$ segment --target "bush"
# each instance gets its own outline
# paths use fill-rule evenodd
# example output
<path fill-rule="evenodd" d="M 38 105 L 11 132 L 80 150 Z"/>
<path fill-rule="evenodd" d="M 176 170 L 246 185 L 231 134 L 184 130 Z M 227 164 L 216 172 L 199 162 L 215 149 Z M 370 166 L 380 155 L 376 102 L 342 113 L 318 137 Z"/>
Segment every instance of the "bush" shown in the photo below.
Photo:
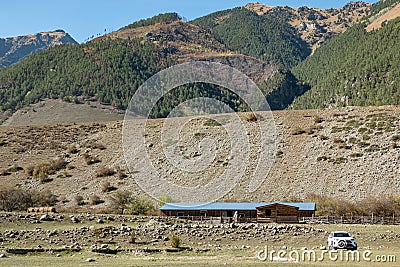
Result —
<path fill-rule="evenodd" d="M 258 119 L 255 113 L 251 112 L 249 113 L 245 113 L 243 119 L 247 122 L 256 122 Z"/>
<path fill-rule="evenodd" d="M 329 137 L 322 135 L 320 136 L 320 140 L 325 141 L 323 140 L 328 140 L 329 138 Z"/>
<path fill-rule="evenodd" d="M 300 128 L 297 128 L 292 131 L 292 135 L 300 135 L 306 133 L 306 131 Z"/>
<path fill-rule="evenodd" d="M 127 209 L 128 209 L 131 202 L 133 198 L 132 193 L 129 191 L 117 191 L 111 195 L 110 198 L 110 202 L 109 208 L 110 212 L 120 214 L 124 214 Z"/>
<path fill-rule="evenodd" d="M 117 188 L 111 185 L 109 181 L 106 181 L 102 183 L 101 188 L 102 192 L 105 193 L 113 191 L 117 189 Z"/>
<path fill-rule="evenodd" d="M 96 172 L 96 177 L 104 177 L 111 176 L 115 174 L 115 170 L 111 168 L 107 167 L 103 167 L 99 169 Z"/>
<path fill-rule="evenodd" d="M 179 237 L 180 236 L 178 236 L 174 234 L 170 234 L 169 239 L 169 243 L 172 248 L 178 248 L 180 247 L 181 241 Z"/>
<path fill-rule="evenodd" d="M 94 140 L 90 140 L 85 143 L 85 147 L 88 148 L 95 149 L 104 150 L 106 149 L 105 145 L 101 143 Z"/>
<path fill-rule="evenodd" d="M 101 199 L 99 196 L 95 195 L 91 195 L 89 198 L 89 204 L 92 205 L 97 205 L 105 202 L 102 200 Z"/>
<path fill-rule="evenodd" d="M 400 135 L 393 135 L 391 138 L 392 141 L 397 142 L 395 141 L 400 141 Z"/>
<path fill-rule="evenodd" d="M 83 157 L 87 165 L 90 165 L 101 162 L 101 160 L 100 160 L 95 156 L 93 156 L 87 153 L 86 153 L 82 155 L 84 156 Z"/>
<path fill-rule="evenodd" d="M 154 209 L 154 207 L 151 201 L 147 199 L 141 198 L 136 198 L 136 197 L 131 199 L 127 213 L 131 215 L 146 215 L 146 213 Z"/>
<path fill-rule="evenodd" d="M 159 202 L 159 204 L 158 202 L 159 207 L 163 206 L 164 204 L 173 202 L 173 201 L 172 197 L 168 196 L 169 195 L 165 195 L 158 198 Z"/>
<path fill-rule="evenodd" d="M 80 206 L 85 204 L 84 199 L 81 195 L 76 195 L 74 199 L 75 199 L 76 204 Z"/>
<path fill-rule="evenodd" d="M 317 123 L 321 123 L 325 120 L 321 117 L 319 116 L 315 116 L 317 117 L 314 117 L 314 122 Z"/>
<path fill-rule="evenodd" d="M 55 174 L 58 171 L 62 169 L 66 169 L 67 163 L 64 159 L 60 158 L 55 158 L 57 159 L 53 159 L 48 162 L 44 162 L 38 163 L 34 165 L 28 166 L 26 169 L 26 173 L 30 176 L 40 179 L 41 182 L 47 182 L 53 180 L 47 176 Z"/>
<path fill-rule="evenodd" d="M 67 151 L 68 153 L 75 154 L 79 152 L 78 148 L 76 146 L 72 145 L 70 146 L 68 146 Z"/>
<path fill-rule="evenodd" d="M 122 180 L 123 179 L 128 177 L 128 175 L 122 170 L 118 168 L 117 171 L 117 177 Z"/>
<path fill-rule="evenodd" d="M 0 210 L 9 212 L 14 211 L 25 211 L 28 207 L 37 206 L 50 206 L 54 205 L 57 201 L 56 196 L 49 191 L 40 192 L 32 190 L 27 190 L 15 188 L 5 189 L 0 190 Z"/>
<path fill-rule="evenodd" d="M 335 216 L 352 215 L 356 216 L 365 215 L 369 215 L 373 214 L 377 216 L 391 216 L 394 214 L 400 214 L 400 196 L 385 196 L 373 197 L 371 196 L 357 202 L 351 202 L 346 200 L 342 200 L 312 193 L 307 196 L 305 200 L 315 202 L 318 208 L 316 214 L 318 216 Z"/>
<path fill-rule="evenodd" d="M 210 119 L 206 120 L 203 124 L 204 126 L 208 126 L 212 127 L 221 126 L 221 125 L 222 124 L 217 121 L 213 119 Z"/>

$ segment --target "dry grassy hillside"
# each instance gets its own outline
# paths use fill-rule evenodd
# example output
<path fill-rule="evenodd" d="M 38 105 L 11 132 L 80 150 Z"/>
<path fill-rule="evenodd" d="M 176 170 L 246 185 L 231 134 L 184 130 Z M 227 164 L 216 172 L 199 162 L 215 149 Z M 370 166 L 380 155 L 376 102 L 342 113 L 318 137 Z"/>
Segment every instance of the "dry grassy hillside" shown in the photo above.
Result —
<path fill-rule="evenodd" d="M 254 193 L 247 192 L 250 174 L 257 160 L 257 145 L 252 145 L 250 158 L 245 177 L 241 181 L 224 199 L 234 199 L 238 201 L 257 201 L 288 200 L 292 198 L 302 198 L 311 192 L 353 200 L 361 199 L 369 195 L 396 194 L 400 193 L 400 170 L 399 166 L 400 152 L 400 107 L 349 107 L 344 109 L 296 111 L 279 111 L 273 113 L 277 134 L 277 157 L 269 175 Z M 37 126 L 0 126 L 0 177 L 3 187 L 11 187 L 32 188 L 41 190 L 50 189 L 59 196 L 65 206 L 73 206 L 76 195 L 81 195 L 88 204 L 90 196 L 96 195 L 105 201 L 114 189 L 128 189 L 143 195 L 126 167 L 121 145 L 122 121 L 113 122 Z M 160 132 L 164 119 L 148 121 L 146 141 L 153 164 L 162 176 L 178 184 L 187 185 L 206 183 L 212 176 L 217 177 L 229 164 L 232 159 L 229 155 L 229 143 L 222 126 L 207 124 L 205 119 L 196 119 L 185 125 L 182 130 L 180 152 L 187 157 L 196 157 L 196 148 L 201 139 L 208 136 L 215 138 L 218 150 L 215 162 L 205 171 L 209 176 L 196 175 L 203 178 L 194 180 L 169 164 L 161 150 L 167 145 L 160 144 Z M 245 122 L 245 127 L 251 142 L 253 136 L 257 136 L 256 122 Z M 176 119 L 169 127 L 177 127 L 181 125 L 180 119 Z M 60 158 L 66 159 L 67 165 L 54 160 Z M 134 175 L 147 175 L 144 173 L 137 173 Z"/>
<path fill-rule="evenodd" d="M 370 23 L 369 24 L 366 28 L 367 31 L 371 31 L 373 30 L 380 29 L 383 23 L 387 22 L 396 18 L 400 16 L 400 4 L 398 4 L 394 6 L 393 7 L 384 9 L 376 15 L 370 19 Z"/>

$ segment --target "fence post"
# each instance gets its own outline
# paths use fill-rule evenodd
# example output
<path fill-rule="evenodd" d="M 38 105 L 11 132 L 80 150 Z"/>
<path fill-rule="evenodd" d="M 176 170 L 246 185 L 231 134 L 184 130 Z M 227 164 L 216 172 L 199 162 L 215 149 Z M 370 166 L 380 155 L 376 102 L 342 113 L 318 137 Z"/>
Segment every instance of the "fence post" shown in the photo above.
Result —
<path fill-rule="evenodd" d="M 395 214 L 393 212 L 393 224 L 395 224 Z"/>
<path fill-rule="evenodd" d="M 372 216 L 372 224 L 374 224 L 374 215 L 373 212 L 371 218 Z"/>

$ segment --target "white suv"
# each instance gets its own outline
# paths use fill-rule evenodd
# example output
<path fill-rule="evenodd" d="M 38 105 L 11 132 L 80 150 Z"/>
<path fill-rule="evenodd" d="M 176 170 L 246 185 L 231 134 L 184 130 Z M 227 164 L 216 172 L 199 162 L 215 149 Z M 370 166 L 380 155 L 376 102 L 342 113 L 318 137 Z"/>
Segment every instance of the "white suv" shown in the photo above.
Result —
<path fill-rule="evenodd" d="M 328 248 L 329 250 L 342 249 L 357 250 L 357 245 L 356 241 L 352 235 L 350 233 L 342 231 L 334 231 L 336 232 L 331 232 L 328 238 Z"/>

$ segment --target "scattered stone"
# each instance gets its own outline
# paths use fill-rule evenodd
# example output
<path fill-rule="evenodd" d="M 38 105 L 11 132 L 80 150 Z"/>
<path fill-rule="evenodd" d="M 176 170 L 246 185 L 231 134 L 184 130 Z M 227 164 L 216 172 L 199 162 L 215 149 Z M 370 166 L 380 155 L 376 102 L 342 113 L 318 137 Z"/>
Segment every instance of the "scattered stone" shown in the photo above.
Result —
<path fill-rule="evenodd" d="M 86 262 L 93 262 L 96 260 L 92 258 L 88 258 L 87 257 Z"/>

